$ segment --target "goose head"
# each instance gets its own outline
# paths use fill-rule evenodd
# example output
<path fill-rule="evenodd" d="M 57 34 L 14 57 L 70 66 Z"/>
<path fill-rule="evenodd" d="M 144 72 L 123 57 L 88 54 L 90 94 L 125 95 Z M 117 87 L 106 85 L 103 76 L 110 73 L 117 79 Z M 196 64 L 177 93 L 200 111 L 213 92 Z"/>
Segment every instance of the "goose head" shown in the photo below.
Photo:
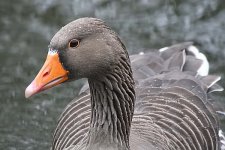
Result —
<path fill-rule="evenodd" d="M 113 71 L 114 67 L 117 62 L 117 60 L 121 54 L 126 54 L 125 48 L 115 32 L 112 31 L 102 20 L 94 18 L 82 18 L 69 23 L 60 29 L 54 36 L 51 41 L 49 45 L 49 49 L 47 57 L 45 62 L 43 66 L 35 78 L 30 85 L 26 88 L 25 93 L 26 98 L 64 82 L 69 81 L 76 80 L 82 78 L 95 79 L 99 79 L 107 73 Z"/>

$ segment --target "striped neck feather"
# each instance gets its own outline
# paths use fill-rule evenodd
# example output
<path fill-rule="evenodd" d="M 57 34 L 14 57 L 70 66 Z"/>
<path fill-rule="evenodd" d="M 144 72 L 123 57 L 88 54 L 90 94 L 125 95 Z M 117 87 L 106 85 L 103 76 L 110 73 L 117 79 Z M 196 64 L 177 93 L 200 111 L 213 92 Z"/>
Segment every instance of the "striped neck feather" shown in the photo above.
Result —
<path fill-rule="evenodd" d="M 90 80 L 89 78 L 89 83 L 91 95 L 91 99 L 92 111 L 90 127 L 88 139 L 88 147 L 91 149 L 98 149 L 99 147 L 108 149 L 112 148 L 113 149 L 129 149 L 129 140 L 130 128 L 133 115 L 134 107 L 135 94 L 134 87 L 134 81 L 132 75 L 132 71 L 131 71 L 129 59 L 126 57 L 121 57 L 113 72 L 106 75 L 99 80 Z"/>

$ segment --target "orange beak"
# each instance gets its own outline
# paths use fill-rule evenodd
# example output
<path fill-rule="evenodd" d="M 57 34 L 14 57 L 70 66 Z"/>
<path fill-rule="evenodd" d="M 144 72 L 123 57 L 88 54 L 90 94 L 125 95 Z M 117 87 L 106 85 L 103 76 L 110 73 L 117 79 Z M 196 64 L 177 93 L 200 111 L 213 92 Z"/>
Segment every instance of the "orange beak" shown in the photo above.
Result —
<path fill-rule="evenodd" d="M 48 89 L 61 83 L 67 80 L 68 80 L 68 71 L 65 70 L 59 60 L 59 58 L 58 53 L 53 52 L 49 52 L 46 60 L 43 66 L 36 77 L 28 87 L 26 88 L 25 93 L 25 97 L 28 98 L 35 94 L 36 94 L 44 90 Z"/>

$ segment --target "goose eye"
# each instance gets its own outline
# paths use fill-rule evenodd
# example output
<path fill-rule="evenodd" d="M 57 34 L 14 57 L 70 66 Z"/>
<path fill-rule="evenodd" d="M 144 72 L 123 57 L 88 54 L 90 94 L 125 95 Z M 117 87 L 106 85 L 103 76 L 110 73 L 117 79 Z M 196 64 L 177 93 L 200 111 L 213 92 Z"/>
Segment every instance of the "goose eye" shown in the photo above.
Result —
<path fill-rule="evenodd" d="M 80 43 L 80 41 L 76 39 L 72 39 L 69 43 L 69 47 L 74 48 L 78 47 Z"/>

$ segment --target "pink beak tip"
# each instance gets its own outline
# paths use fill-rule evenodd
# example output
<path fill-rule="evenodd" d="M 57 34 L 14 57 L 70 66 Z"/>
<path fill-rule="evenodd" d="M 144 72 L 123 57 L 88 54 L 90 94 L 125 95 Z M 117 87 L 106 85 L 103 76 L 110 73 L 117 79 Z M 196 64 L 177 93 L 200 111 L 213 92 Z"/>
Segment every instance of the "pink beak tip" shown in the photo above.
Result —
<path fill-rule="evenodd" d="M 38 89 L 34 84 L 34 82 L 33 82 L 26 88 L 25 93 L 25 98 L 28 98 L 37 93 Z"/>

